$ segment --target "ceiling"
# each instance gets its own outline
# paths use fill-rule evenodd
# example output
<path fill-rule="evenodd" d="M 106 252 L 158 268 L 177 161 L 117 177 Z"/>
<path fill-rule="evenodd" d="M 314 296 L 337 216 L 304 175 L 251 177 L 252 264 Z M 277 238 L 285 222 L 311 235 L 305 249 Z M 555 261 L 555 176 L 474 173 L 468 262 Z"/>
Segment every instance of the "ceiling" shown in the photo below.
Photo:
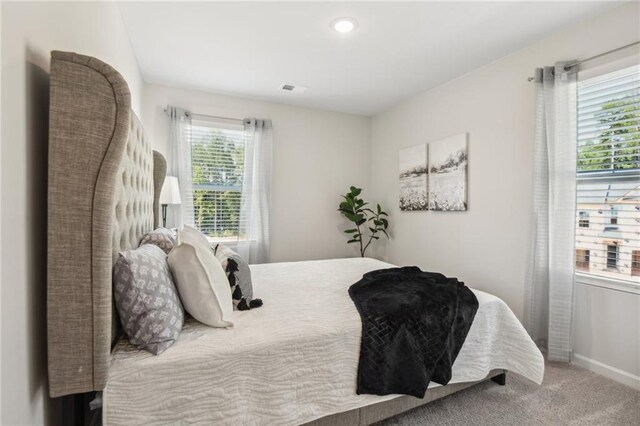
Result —
<path fill-rule="evenodd" d="M 119 4 L 145 82 L 230 94 L 295 105 L 366 115 L 374 115 L 415 94 L 445 82 L 524 47 L 615 5 L 611 2 L 397 2 L 374 2 L 222 3 L 130 2 Z M 354 17 L 360 25 L 353 33 L 338 34 L 329 25 L 334 19 L 342 16 Z M 305 93 L 284 92 L 280 87 L 285 83 L 309 87 Z"/>

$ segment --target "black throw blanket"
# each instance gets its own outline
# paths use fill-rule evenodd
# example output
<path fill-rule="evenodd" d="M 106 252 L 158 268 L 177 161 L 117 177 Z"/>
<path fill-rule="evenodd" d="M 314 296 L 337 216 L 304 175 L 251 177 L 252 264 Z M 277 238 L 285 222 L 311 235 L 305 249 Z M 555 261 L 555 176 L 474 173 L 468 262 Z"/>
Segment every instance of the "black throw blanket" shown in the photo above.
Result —
<path fill-rule="evenodd" d="M 424 272 L 415 266 L 372 271 L 365 274 L 362 279 L 349 288 L 349 293 L 360 314 L 362 322 L 362 337 L 357 380 L 357 394 L 374 394 L 378 395 L 405 394 L 423 398 L 430 380 L 445 386 L 451 378 L 451 368 L 463 344 L 478 308 L 478 301 L 472 291 L 455 278 L 448 278 L 438 273 Z"/>

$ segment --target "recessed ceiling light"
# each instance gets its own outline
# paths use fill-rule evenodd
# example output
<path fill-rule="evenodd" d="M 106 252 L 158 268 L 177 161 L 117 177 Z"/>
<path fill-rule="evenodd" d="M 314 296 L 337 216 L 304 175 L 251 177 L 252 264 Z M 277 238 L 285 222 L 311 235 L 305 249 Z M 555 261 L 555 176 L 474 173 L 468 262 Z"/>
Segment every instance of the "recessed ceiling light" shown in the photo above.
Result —
<path fill-rule="evenodd" d="M 356 20 L 354 18 L 345 17 L 341 18 L 338 18 L 333 21 L 331 25 L 334 30 L 341 33 L 347 33 L 352 31 L 357 28 L 358 25 Z"/>

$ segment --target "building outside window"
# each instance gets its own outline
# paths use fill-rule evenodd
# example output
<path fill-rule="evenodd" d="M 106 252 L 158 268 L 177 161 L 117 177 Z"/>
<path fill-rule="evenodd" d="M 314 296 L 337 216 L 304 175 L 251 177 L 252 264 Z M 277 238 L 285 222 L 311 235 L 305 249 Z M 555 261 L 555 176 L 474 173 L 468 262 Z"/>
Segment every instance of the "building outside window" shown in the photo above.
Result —
<path fill-rule="evenodd" d="M 589 271 L 590 257 L 590 252 L 589 250 L 581 249 L 577 249 L 576 252 L 576 267 L 578 270 L 585 271 Z"/>
<path fill-rule="evenodd" d="M 632 270 L 631 275 L 634 276 L 640 276 L 640 250 L 633 250 L 632 253 Z"/>
<path fill-rule="evenodd" d="M 577 272 L 602 278 L 623 280 L 640 283 L 640 206 L 640 65 L 580 81 L 578 87 L 577 123 L 578 143 L 577 174 L 576 250 L 575 263 Z"/>
<path fill-rule="evenodd" d="M 607 245 L 607 268 L 613 269 L 617 269 L 618 263 L 618 246 L 615 244 L 611 244 Z"/>
<path fill-rule="evenodd" d="M 617 224 L 618 212 L 618 207 L 615 205 L 611 205 L 610 210 L 610 224 L 614 225 Z"/>
<path fill-rule="evenodd" d="M 580 211 L 579 214 L 579 227 L 582 228 L 588 228 L 589 226 L 589 212 L 585 211 Z"/>

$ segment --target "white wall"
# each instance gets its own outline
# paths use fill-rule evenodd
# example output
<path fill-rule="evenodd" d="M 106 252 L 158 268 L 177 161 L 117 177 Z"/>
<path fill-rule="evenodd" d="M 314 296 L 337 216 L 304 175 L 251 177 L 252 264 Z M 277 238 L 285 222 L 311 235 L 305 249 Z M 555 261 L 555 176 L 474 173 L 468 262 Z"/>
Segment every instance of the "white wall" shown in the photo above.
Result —
<path fill-rule="evenodd" d="M 47 133 L 49 80 L 48 75 L 50 50 L 69 50 L 98 57 L 118 69 L 129 82 L 134 110 L 140 111 L 143 85 L 136 61 L 116 3 L 2 3 L 1 22 L 2 97 L 1 194 L 2 215 L 1 223 L 3 267 L 1 273 L 1 316 L 2 358 L 1 373 L 2 416 L 0 423 L 8 425 L 57 423 L 59 419 L 59 401 L 49 401 L 46 374 L 46 331 L 45 327 L 46 251 Z"/>
<path fill-rule="evenodd" d="M 458 277 L 474 288 L 488 291 L 504 299 L 520 319 L 523 313 L 525 263 L 527 254 L 533 154 L 535 93 L 533 84 L 526 81 L 537 66 L 552 65 L 555 61 L 589 57 L 637 41 L 640 37 L 640 4 L 629 3 L 445 84 L 416 96 L 375 117 L 372 126 L 372 188 L 375 198 L 380 198 L 391 212 L 392 239 L 381 254 L 398 264 L 412 264 Z M 431 141 L 462 132 L 469 132 L 469 211 L 461 213 L 425 212 L 400 212 L 398 208 L 398 149 Z M 610 291 L 597 295 L 603 303 L 599 312 L 589 311 L 593 322 L 599 321 L 596 315 L 608 317 L 609 339 L 594 338 L 587 344 L 585 339 L 577 340 L 576 353 L 621 369 L 637 370 L 640 357 L 638 349 L 614 357 L 596 348 L 605 342 L 615 348 L 624 346 L 624 342 L 638 338 L 640 325 L 637 321 L 628 323 L 626 315 L 618 315 L 614 304 L 606 303 L 605 298 L 624 297 L 632 307 L 639 297 L 632 295 L 619 296 Z M 578 330 L 592 325 L 583 322 L 576 324 Z M 580 289 L 581 294 L 593 291 L 590 287 Z M 592 308 L 580 305 L 581 312 Z M 433 65 L 446 67 L 446 63 Z"/>
<path fill-rule="evenodd" d="M 576 353 L 576 362 L 601 374 L 610 375 L 617 380 L 640 390 L 640 294 L 633 294 L 589 285 L 578 282 L 575 288 L 575 302 L 574 321 L 576 325 L 574 336 L 574 345 Z"/>
<path fill-rule="evenodd" d="M 167 104 L 185 108 L 195 113 L 234 118 L 254 117 L 273 119 L 273 171 L 271 217 L 271 261 L 286 261 L 353 256 L 357 254 L 353 246 L 347 246 L 345 235 L 340 231 L 346 228 L 337 211 L 340 194 L 346 193 L 350 185 L 369 187 L 369 164 L 370 118 L 361 116 L 296 107 L 217 94 L 152 85 L 145 85 L 143 107 L 143 122 L 155 148 L 166 156 L 169 150 L 167 137 L 168 119 L 163 110 Z"/>

